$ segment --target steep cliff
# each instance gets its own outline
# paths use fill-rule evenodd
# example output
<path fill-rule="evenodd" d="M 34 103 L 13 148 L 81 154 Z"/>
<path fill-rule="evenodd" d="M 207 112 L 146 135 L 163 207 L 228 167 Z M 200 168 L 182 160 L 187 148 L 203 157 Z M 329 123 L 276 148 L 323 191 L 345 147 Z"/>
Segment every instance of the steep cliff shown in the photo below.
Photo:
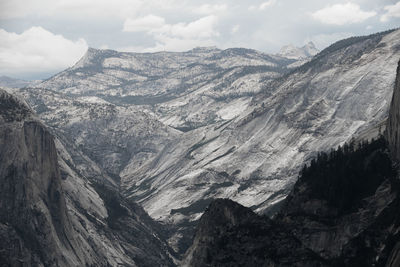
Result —
<path fill-rule="evenodd" d="M 40 122 L 35 119 L 32 113 L 24 102 L 8 94 L 4 91 L 0 91 L 0 174 L 0 222 L 1 228 L 0 233 L 2 242 L 0 251 L 1 261 L 14 265 L 21 264 L 25 266 L 36 265 L 76 265 L 82 256 L 80 250 L 74 250 L 74 241 L 71 235 L 71 225 L 68 219 L 66 205 L 61 184 L 60 174 L 57 162 L 57 153 L 53 139 L 50 134 Z"/>
<path fill-rule="evenodd" d="M 24 101 L 0 89 L 0 246 L 0 265 L 9 266 L 140 266 L 175 266 L 164 237 L 163 227 L 152 220 L 140 206 L 133 202 L 123 199 L 111 182 L 101 175 L 91 182 L 80 171 L 68 151 L 60 140 L 55 138 L 36 117 Z M 75 160 L 86 160 L 77 156 Z"/>
<path fill-rule="evenodd" d="M 387 122 L 386 133 L 386 137 L 388 141 L 392 157 L 396 162 L 398 164 L 400 160 L 400 60 L 397 69 L 397 75 L 395 83 L 393 95 L 390 108 L 389 117 Z M 400 234 L 397 234 L 397 242 L 391 253 L 390 259 L 387 266 L 400 266 Z M 397 211 L 393 211 L 398 213 L 399 209 Z M 399 227 L 397 231 L 400 231 Z"/>
<path fill-rule="evenodd" d="M 392 155 L 395 160 L 400 161 L 400 61 L 397 70 L 397 75 L 395 83 L 393 95 L 390 108 L 389 116 L 387 124 L 387 129 L 386 133 L 387 137 L 391 150 Z"/>

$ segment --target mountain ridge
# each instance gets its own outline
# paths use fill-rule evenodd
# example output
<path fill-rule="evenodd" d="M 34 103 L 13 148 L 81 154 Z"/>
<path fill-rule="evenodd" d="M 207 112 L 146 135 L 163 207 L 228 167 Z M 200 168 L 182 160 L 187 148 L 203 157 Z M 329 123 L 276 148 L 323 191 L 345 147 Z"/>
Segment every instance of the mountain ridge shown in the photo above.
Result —
<path fill-rule="evenodd" d="M 76 142 L 76 146 L 67 146 L 71 154 L 79 156 L 79 169 L 94 178 L 100 172 L 110 177 L 109 182 L 117 184 L 123 197 L 139 202 L 154 219 L 173 224 L 176 230 L 168 240 L 181 252 L 186 248 L 179 245 L 181 236 L 189 236 L 205 208 L 213 198 L 230 198 L 259 212 L 266 212 L 274 205 L 280 203 L 288 193 L 302 164 L 311 160 L 316 151 L 327 150 L 344 142 L 359 132 L 379 123 L 386 117 L 391 94 L 388 89 L 395 79 L 395 73 L 390 65 L 399 59 L 399 30 L 340 42 L 321 52 L 308 63 L 296 69 L 290 69 L 291 60 L 263 56 L 246 49 L 187 53 L 159 54 L 134 55 L 107 51 L 110 56 L 99 56 L 91 68 L 67 70 L 33 88 L 26 88 L 19 91 L 64 144 Z M 128 127 L 124 131 L 112 130 L 120 124 Z M 103 149 L 95 148 L 99 139 Z M 71 141 L 62 141 L 66 136 L 72 136 Z"/>

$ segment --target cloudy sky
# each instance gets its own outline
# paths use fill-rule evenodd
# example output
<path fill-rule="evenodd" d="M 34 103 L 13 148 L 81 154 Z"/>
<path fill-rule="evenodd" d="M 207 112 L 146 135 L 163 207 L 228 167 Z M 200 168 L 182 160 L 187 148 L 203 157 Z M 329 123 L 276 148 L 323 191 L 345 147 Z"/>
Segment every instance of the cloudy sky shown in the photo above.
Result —
<path fill-rule="evenodd" d="M 86 51 L 87 47 L 115 49 L 121 51 L 143 52 L 164 51 L 183 51 L 200 46 L 216 46 L 220 48 L 237 47 L 253 48 L 268 53 L 277 53 L 280 47 L 291 43 L 299 47 L 312 40 L 320 50 L 337 40 L 356 35 L 364 35 L 400 26 L 400 0 L 247 0 L 216 0 L 212 1 L 196 0 L 38 0 L 0 0 L 0 74 L 25 79 L 43 79 L 74 64 Z"/>

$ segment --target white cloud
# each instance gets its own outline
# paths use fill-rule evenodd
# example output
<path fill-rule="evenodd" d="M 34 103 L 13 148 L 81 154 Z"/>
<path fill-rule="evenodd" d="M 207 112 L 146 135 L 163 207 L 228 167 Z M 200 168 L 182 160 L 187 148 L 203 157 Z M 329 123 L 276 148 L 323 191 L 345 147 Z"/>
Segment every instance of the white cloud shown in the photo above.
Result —
<path fill-rule="evenodd" d="M 384 9 L 386 13 L 382 15 L 380 19 L 382 23 L 383 22 L 386 22 L 391 18 L 393 17 L 398 18 L 400 17 L 400 1 L 393 5 L 391 5 L 385 6 Z"/>
<path fill-rule="evenodd" d="M 264 10 L 269 7 L 275 4 L 276 2 L 276 0 L 270 0 L 265 2 L 261 4 L 260 4 L 259 8 L 260 10 Z"/>
<path fill-rule="evenodd" d="M 179 23 L 171 25 L 166 24 L 160 29 L 154 31 L 154 32 L 167 35 L 184 38 L 194 38 L 198 39 L 207 38 L 220 35 L 214 28 L 217 22 L 217 17 L 212 15 L 211 16 L 207 16 L 186 24 L 187 23 Z"/>
<path fill-rule="evenodd" d="M 139 18 L 133 19 L 129 18 L 125 20 L 123 28 L 123 31 L 130 32 L 134 32 L 147 31 L 156 30 L 164 26 L 165 22 L 164 18 L 158 16 L 152 15 L 147 15 L 147 16 Z"/>
<path fill-rule="evenodd" d="M 219 36 L 219 32 L 214 29 L 218 21 L 217 17 L 213 15 L 207 16 L 191 22 L 189 23 L 183 23 L 169 24 L 165 22 L 165 19 L 153 15 L 149 15 L 144 17 L 135 19 L 128 19 L 125 21 L 123 30 L 127 32 L 133 32 L 142 31 L 152 36 L 157 43 L 156 47 L 152 47 L 145 50 L 150 51 L 155 51 L 156 49 L 178 51 L 186 50 L 197 46 L 210 45 L 215 43 L 210 39 Z"/>
<path fill-rule="evenodd" d="M 15 18 L 20 18 L 28 16 L 66 18 L 81 18 L 85 19 L 90 18 L 115 18 L 124 19 L 131 16 L 135 16 L 143 13 L 144 12 L 151 13 L 152 10 L 169 10 L 174 8 L 178 8 L 181 1 L 175 0 L 96 0 L 11 0 L 0 0 L 0 18 L 4 19 Z"/>
<path fill-rule="evenodd" d="M 370 18 L 376 15 L 376 11 L 365 11 L 361 10 L 360 6 L 356 4 L 349 2 L 345 4 L 337 4 L 323 8 L 311 14 L 313 18 L 323 23 L 327 24 L 338 25 L 342 25 L 362 22 L 369 18 Z"/>
<path fill-rule="evenodd" d="M 248 9 L 248 10 L 252 11 L 257 10 L 264 10 L 276 4 L 277 0 L 269 0 L 265 2 L 264 2 L 257 6 L 253 5 L 249 6 Z"/>
<path fill-rule="evenodd" d="M 60 71 L 76 63 L 83 55 L 86 51 L 88 46 L 85 40 L 81 39 L 74 41 L 69 40 L 60 35 L 56 35 L 40 27 L 33 27 L 19 34 L 5 31 L 4 29 L 0 29 L 0 73 L 8 75 L 18 74 L 53 72 Z"/>
<path fill-rule="evenodd" d="M 228 7 L 227 6 L 226 4 L 218 4 L 212 5 L 208 4 L 204 4 L 199 7 L 194 8 L 194 13 L 205 15 L 208 15 L 220 13 L 226 11 Z"/>
<path fill-rule="evenodd" d="M 231 30 L 231 34 L 234 34 L 238 32 L 240 28 L 240 26 L 238 25 L 234 25 L 236 26 L 233 26 Z"/>
<path fill-rule="evenodd" d="M 248 7 L 248 10 L 252 11 L 257 9 L 258 8 L 254 5 L 252 5 Z"/>

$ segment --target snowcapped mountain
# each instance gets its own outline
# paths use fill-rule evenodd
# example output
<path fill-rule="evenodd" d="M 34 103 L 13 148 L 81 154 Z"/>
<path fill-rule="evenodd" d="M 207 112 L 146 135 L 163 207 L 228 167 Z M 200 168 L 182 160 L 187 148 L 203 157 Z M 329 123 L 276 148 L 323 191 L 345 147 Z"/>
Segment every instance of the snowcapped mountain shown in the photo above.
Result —
<path fill-rule="evenodd" d="M 310 58 L 314 56 L 320 52 L 311 41 L 305 45 L 301 47 L 297 47 L 293 45 L 287 45 L 282 47 L 277 55 L 283 57 L 291 59 L 300 60 L 304 60 Z"/>
<path fill-rule="evenodd" d="M 118 186 L 124 196 L 140 203 L 152 218 L 177 225 L 179 230 L 169 238 L 169 242 L 177 250 L 184 250 L 186 246 L 179 241 L 200 217 L 206 206 L 216 197 L 230 198 L 259 212 L 265 212 L 285 197 L 294 183 L 300 167 L 318 151 L 329 149 L 342 143 L 364 129 L 381 122 L 386 118 L 395 76 L 395 65 L 400 57 L 400 30 L 363 37 L 350 38 L 336 43 L 319 53 L 309 62 L 292 70 L 292 66 L 300 61 L 279 56 L 273 56 L 247 49 L 231 49 L 201 48 L 181 53 L 166 52 L 142 54 L 90 49 L 76 65 L 32 88 L 26 88 L 19 91 L 38 114 L 51 128 L 76 162 L 77 169 L 88 176 L 96 177 L 96 173 L 103 173 L 109 183 Z M 303 50 L 314 53 L 311 45 Z"/>

